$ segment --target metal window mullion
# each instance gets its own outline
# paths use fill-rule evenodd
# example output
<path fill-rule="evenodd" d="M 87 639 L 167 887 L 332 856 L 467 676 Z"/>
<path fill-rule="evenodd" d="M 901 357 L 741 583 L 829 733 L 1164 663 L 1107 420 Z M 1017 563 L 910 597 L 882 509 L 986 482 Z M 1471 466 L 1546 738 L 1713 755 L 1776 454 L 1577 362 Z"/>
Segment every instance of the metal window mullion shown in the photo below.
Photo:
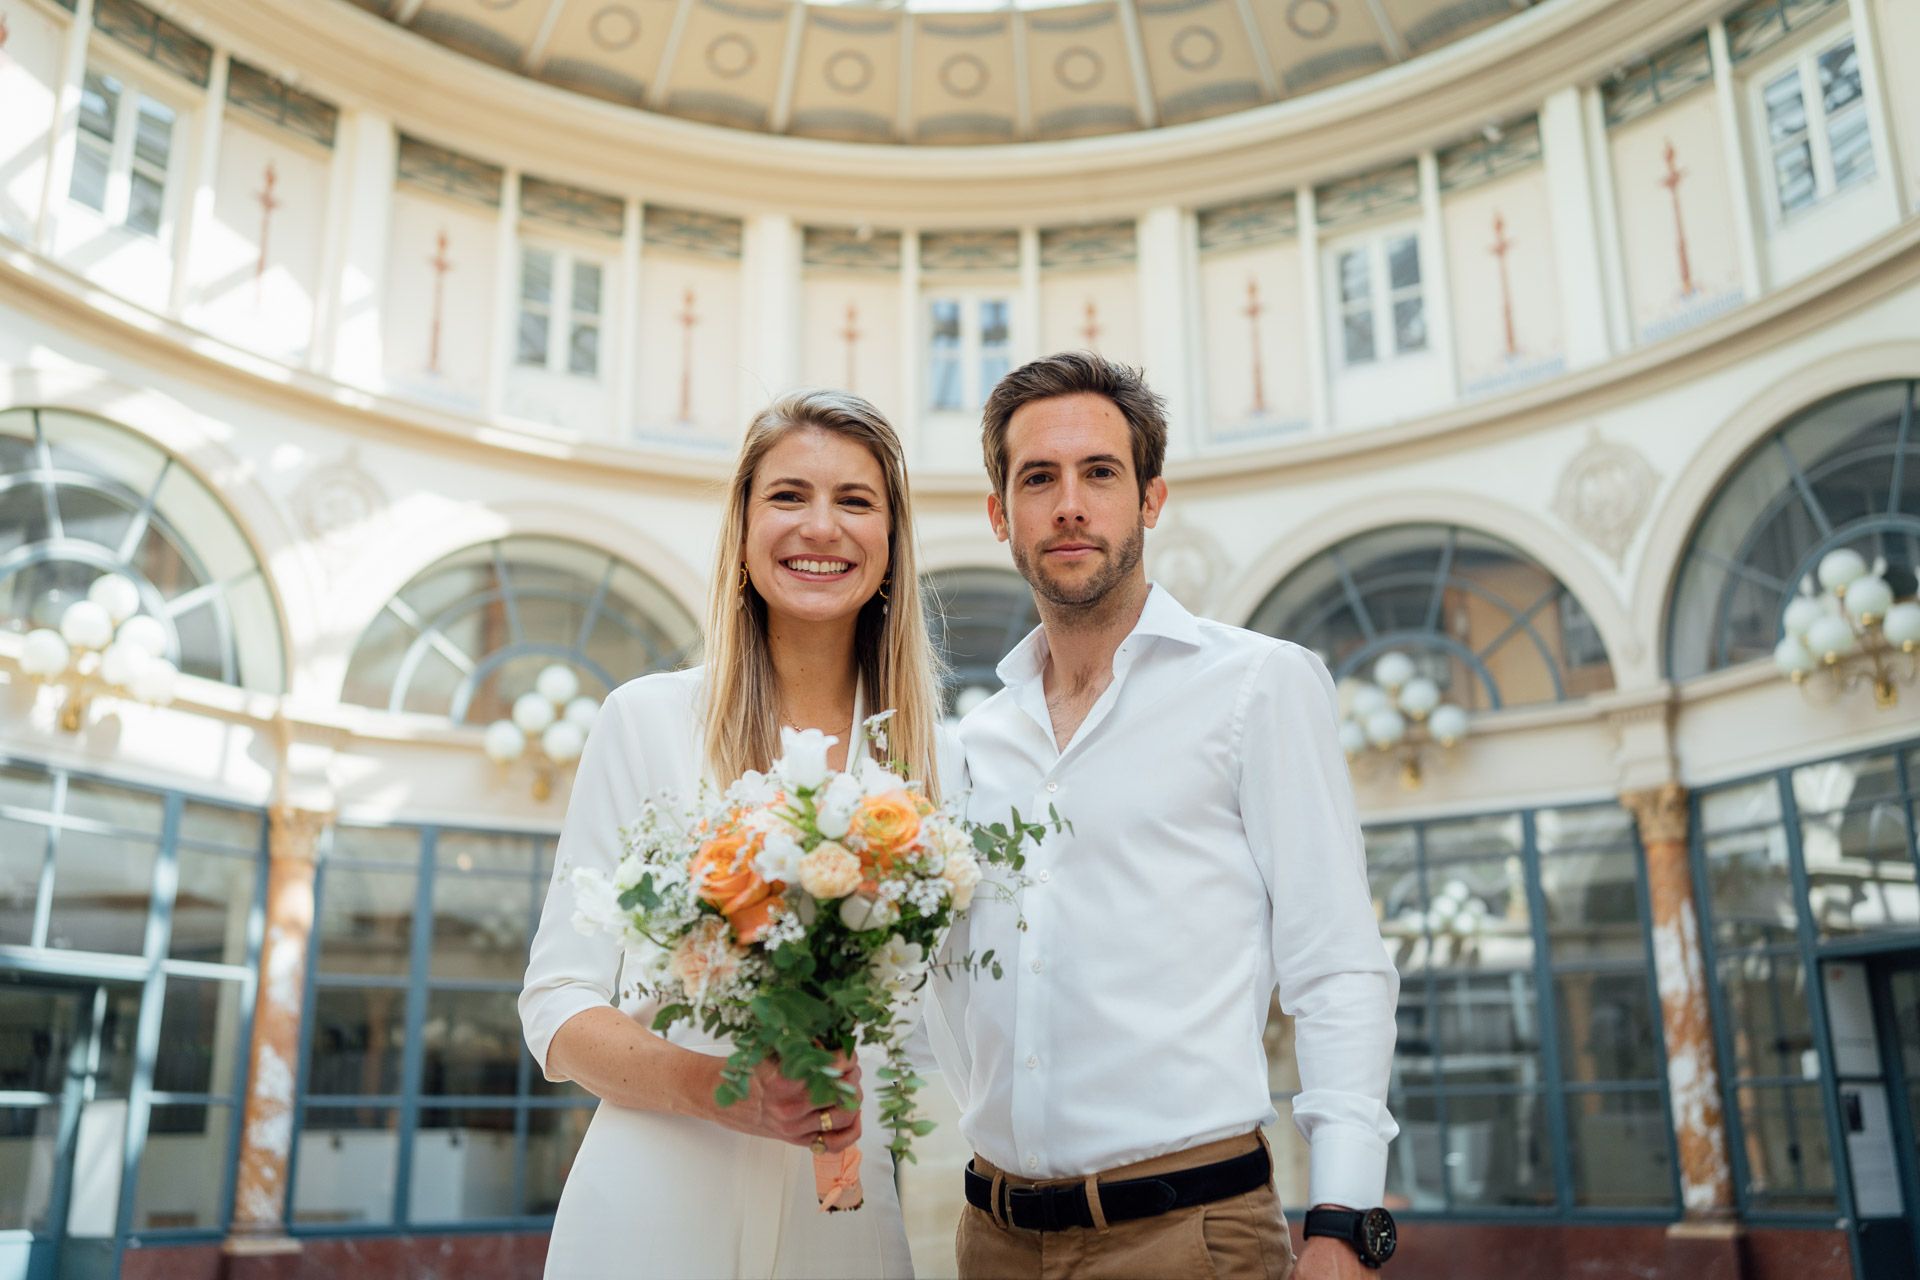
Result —
<path fill-rule="evenodd" d="M 132 153 L 137 123 L 137 105 L 140 95 L 139 89 L 126 77 L 115 77 L 121 80 L 122 90 L 116 109 L 104 200 L 103 218 L 110 224 L 117 227 L 124 226 L 130 213 Z"/>
<path fill-rule="evenodd" d="M 1440 561 L 1434 577 L 1434 583 L 1424 629 L 1430 632 L 1438 632 L 1452 566 L 1457 549 L 1459 526 L 1448 524 Z"/>
<path fill-rule="evenodd" d="M 169 944 L 178 873 L 174 845 L 183 805 L 181 794 L 173 791 L 166 796 L 159 850 L 151 887 L 151 904 L 144 949 L 147 968 L 136 1027 L 133 1071 L 129 1091 L 126 1135 L 116 1220 L 116 1260 L 133 1228 L 139 1166 L 144 1150 L 151 1107 L 152 1079 L 159 1043 L 166 990 L 166 977 L 162 962 Z"/>
<path fill-rule="evenodd" d="M 405 1021 L 406 1035 L 399 1085 L 401 1099 L 393 1208 L 396 1227 L 410 1222 L 410 1189 L 414 1139 L 419 1112 L 424 1054 L 422 1040 L 428 991 L 426 976 L 431 949 L 433 888 L 437 840 L 437 830 L 423 827 L 411 940 L 411 958 Z"/>
<path fill-rule="evenodd" d="M 1560 1212 L 1567 1213 L 1573 1205 L 1573 1176 L 1565 1105 L 1563 1068 L 1560 1061 L 1557 999 L 1545 926 L 1549 913 L 1544 887 L 1541 881 L 1534 815 L 1531 809 L 1522 811 L 1522 862 L 1529 901 L 1530 929 L 1533 936 L 1536 1007 L 1552 1162 L 1556 1185 L 1555 1205 Z"/>
<path fill-rule="evenodd" d="M 29 946 L 41 949 L 46 947 L 49 927 L 61 827 L 55 818 L 50 818 L 44 825 L 43 856 Z M 51 770 L 50 775 L 52 794 L 49 802 L 56 816 L 64 810 L 68 778 L 66 770 Z"/>
<path fill-rule="evenodd" d="M 1818 53 L 1809 49 L 1798 58 L 1798 69 L 1801 81 L 1809 148 L 1814 171 L 1816 202 L 1829 197 L 1836 191 L 1830 142 L 1827 136 L 1829 122 L 1817 70 Z"/>
<path fill-rule="evenodd" d="M 50 443 L 45 434 L 41 410 L 36 408 L 32 412 L 37 469 L 42 477 L 39 481 L 42 493 L 43 514 L 48 526 L 48 541 L 62 540 L 65 536 L 64 525 L 58 503 L 57 491 L 53 477 L 55 470 L 52 458 Z"/>
<path fill-rule="evenodd" d="M 1909 1103 L 1910 1081 L 1902 1053 L 1893 1053 L 1882 1056 L 1886 1076 L 1884 1086 L 1895 1132 L 1914 1133 L 1915 1116 Z M 1892 997 L 1890 975 L 1883 969 L 1869 986 L 1875 1028 L 1898 1026 L 1898 1016 Z M 1910 1144 L 1897 1144 L 1896 1157 L 1903 1198 L 1910 1199 L 1913 1187 L 1920 1185 L 1920 1156 Z M 1910 1239 L 1910 1253 L 1916 1266 L 1916 1274 L 1920 1274 L 1920 1239 Z"/>
<path fill-rule="evenodd" d="M 550 372 L 564 372 L 564 355 L 566 347 L 566 334 L 571 322 L 571 275 L 573 251 L 556 249 L 550 253 L 553 266 L 547 307 L 548 321 L 548 342 L 545 368 Z M 496 543 L 496 558 L 500 552 Z"/>
<path fill-rule="evenodd" d="M 1434 972 L 1429 964 L 1422 972 L 1423 1001 L 1434 1066 L 1431 1088 L 1438 1144 L 1441 1211 L 1450 1214 L 1454 1209 L 1451 1179 L 1448 1171 L 1449 1127 L 1445 1068 L 1448 1055 L 1442 1042 L 1437 990 Z M 1423 907 L 1422 934 L 1427 943 L 1427 953 L 1431 955 L 1431 932 L 1423 918 L 1432 905 L 1426 848 L 1426 823 L 1414 824 L 1415 846 L 1413 852 Z"/>
<path fill-rule="evenodd" d="M 1907 393 L 1903 404 L 1894 445 L 1886 511 L 1891 515 L 1899 513 L 1903 491 L 1905 462 L 1913 436 L 1916 390 L 1917 382 L 1909 380 L 1906 385 Z"/>

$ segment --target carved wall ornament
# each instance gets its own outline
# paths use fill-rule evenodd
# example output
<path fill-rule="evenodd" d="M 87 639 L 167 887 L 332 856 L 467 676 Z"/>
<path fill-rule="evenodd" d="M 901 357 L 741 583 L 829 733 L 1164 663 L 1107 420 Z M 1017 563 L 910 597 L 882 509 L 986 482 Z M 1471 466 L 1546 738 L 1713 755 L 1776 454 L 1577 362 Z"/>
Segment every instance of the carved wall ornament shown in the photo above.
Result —
<path fill-rule="evenodd" d="M 1227 561 L 1225 551 L 1212 536 L 1199 528 L 1176 519 L 1163 524 L 1149 534 L 1146 555 L 1150 577 L 1164 587 L 1183 605 L 1193 611 L 1203 611 Z"/>
<path fill-rule="evenodd" d="M 311 541 L 332 573 L 384 518 L 390 504 L 384 488 L 358 458 L 357 449 L 350 448 L 336 460 L 314 467 L 294 490 L 291 500 L 300 528 Z"/>
<path fill-rule="evenodd" d="M 1623 564 L 1626 552 L 1648 514 L 1661 477 L 1645 457 L 1629 445 L 1604 440 L 1591 431 L 1586 445 L 1567 465 L 1561 475 L 1553 505 L 1554 513 L 1613 560 L 1617 568 Z"/>

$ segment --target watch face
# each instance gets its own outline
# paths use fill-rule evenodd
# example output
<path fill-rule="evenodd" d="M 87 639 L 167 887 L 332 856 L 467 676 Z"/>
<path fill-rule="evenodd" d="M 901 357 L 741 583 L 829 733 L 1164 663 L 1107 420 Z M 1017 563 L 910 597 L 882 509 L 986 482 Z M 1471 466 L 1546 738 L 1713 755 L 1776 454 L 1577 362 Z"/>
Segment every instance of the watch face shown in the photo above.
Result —
<path fill-rule="evenodd" d="M 1392 1257 L 1397 1245 L 1397 1228 L 1390 1214 L 1383 1208 L 1374 1208 L 1364 1213 L 1360 1227 L 1360 1236 L 1364 1251 L 1373 1262 L 1384 1262 Z"/>

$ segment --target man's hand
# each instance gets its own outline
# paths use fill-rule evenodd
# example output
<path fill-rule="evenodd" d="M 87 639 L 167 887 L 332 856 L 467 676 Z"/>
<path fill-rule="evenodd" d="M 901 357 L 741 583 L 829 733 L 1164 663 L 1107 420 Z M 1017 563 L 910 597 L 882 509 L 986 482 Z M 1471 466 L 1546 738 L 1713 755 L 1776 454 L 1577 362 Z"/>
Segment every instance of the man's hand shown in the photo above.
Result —
<path fill-rule="evenodd" d="M 1326 1237 L 1315 1237 L 1307 1240 L 1294 1273 L 1294 1280 L 1376 1280 L 1381 1273 L 1364 1266 L 1352 1247 L 1345 1242 Z"/>

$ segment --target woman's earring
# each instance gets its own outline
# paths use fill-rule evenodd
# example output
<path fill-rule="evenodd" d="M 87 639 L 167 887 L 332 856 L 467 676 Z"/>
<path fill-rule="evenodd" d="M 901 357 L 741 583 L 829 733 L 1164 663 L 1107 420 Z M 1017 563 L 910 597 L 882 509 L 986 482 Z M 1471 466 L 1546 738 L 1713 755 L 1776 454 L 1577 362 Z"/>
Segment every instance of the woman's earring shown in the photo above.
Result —
<path fill-rule="evenodd" d="M 889 613 L 890 607 L 890 597 L 887 589 L 891 581 L 890 576 L 883 579 L 878 591 L 878 596 L 882 603 L 882 609 L 883 617 Z"/>
<path fill-rule="evenodd" d="M 747 594 L 749 583 L 748 569 L 743 561 L 739 567 L 739 576 L 737 584 L 737 592 L 740 608 L 746 608 L 748 604 L 748 598 Z"/>

